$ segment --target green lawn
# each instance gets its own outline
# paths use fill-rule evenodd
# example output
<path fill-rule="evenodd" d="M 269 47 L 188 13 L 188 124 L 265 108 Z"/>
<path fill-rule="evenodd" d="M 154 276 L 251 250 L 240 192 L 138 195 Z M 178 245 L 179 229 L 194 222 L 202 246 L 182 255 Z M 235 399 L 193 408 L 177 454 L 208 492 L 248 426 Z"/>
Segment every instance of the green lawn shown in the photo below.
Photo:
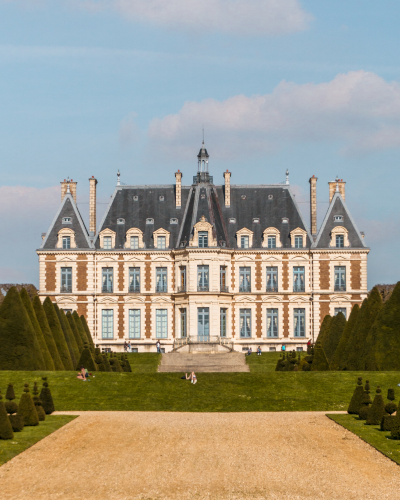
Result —
<path fill-rule="evenodd" d="M 274 372 L 276 367 L 277 362 L 280 357 L 282 353 L 280 352 L 269 352 L 263 353 L 260 357 L 255 353 L 251 354 L 250 356 L 246 356 L 246 361 L 249 366 L 252 373 L 269 372 Z M 305 353 L 302 354 L 305 355 Z"/>
<path fill-rule="evenodd" d="M 47 436 L 77 417 L 68 415 L 47 415 L 45 421 L 41 422 L 38 426 L 32 427 L 25 427 L 22 432 L 14 433 L 14 439 L 10 440 L 4 440 L 0 441 L 0 466 Z"/>
<path fill-rule="evenodd" d="M 380 426 L 372 425 L 366 425 L 364 421 L 359 421 L 358 416 L 343 414 L 334 414 L 330 415 L 328 414 L 327 416 L 350 431 L 355 434 L 382 453 L 400 465 L 400 440 L 393 440 L 390 436 L 390 432 L 385 432 L 380 430 Z"/>
<path fill-rule="evenodd" d="M 161 361 L 161 354 L 153 353 L 126 353 L 133 373 L 157 373 L 157 368 Z"/>

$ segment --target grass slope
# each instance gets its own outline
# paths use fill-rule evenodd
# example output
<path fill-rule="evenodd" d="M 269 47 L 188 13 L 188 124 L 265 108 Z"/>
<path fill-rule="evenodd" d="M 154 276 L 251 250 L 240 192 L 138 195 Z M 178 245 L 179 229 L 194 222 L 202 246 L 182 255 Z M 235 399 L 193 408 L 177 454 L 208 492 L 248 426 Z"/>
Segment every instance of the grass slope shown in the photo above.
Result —
<path fill-rule="evenodd" d="M 364 421 L 360 421 L 356 415 L 338 414 L 328 415 L 328 417 L 348 430 L 353 433 L 385 455 L 400 465 L 400 441 L 391 439 L 390 432 L 381 431 L 379 425 L 366 425 Z"/>
<path fill-rule="evenodd" d="M 77 416 L 65 415 L 50 415 L 46 417 L 46 421 L 40 422 L 39 426 L 31 427 L 25 427 L 22 432 L 14 433 L 14 439 L 4 441 L 0 441 L 0 465 L 5 463 L 17 455 L 60 428 L 75 418 Z"/>

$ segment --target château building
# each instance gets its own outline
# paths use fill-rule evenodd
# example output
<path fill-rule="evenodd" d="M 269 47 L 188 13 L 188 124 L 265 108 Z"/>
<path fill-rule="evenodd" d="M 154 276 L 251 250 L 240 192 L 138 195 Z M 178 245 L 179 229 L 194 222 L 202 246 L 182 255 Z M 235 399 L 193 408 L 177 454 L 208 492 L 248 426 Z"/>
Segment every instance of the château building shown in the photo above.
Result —
<path fill-rule="evenodd" d="M 345 183 L 341 178 L 329 183 L 329 206 L 321 227 L 317 231 L 317 177 L 310 177 L 310 228 L 306 225 L 290 187 L 288 171 L 285 183 L 265 185 L 232 185 L 230 171 L 223 172 L 223 185 L 218 185 L 208 171 L 208 153 L 203 144 L 198 156 L 198 172 L 187 185 L 183 185 L 181 171 L 175 172 L 175 185 L 121 185 L 119 180 L 98 229 L 96 223 L 96 178 L 90 178 L 90 211 L 88 232 L 77 206 L 76 193 L 77 183 L 69 180 L 61 182 L 61 205 L 39 249 L 40 297 L 50 296 L 61 308 L 84 314 L 97 345 L 121 350 L 126 340 L 139 352 L 154 351 L 158 339 L 166 352 L 192 339 L 230 344 L 236 350 L 261 345 L 263 350 L 279 350 L 284 343 L 288 349 L 302 350 L 310 337 L 316 339 L 322 319 L 327 314 L 342 312 L 348 317 L 354 304 L 360 304 L 367 295 L 367 256 L 369 251 L 345 203 Z"/>

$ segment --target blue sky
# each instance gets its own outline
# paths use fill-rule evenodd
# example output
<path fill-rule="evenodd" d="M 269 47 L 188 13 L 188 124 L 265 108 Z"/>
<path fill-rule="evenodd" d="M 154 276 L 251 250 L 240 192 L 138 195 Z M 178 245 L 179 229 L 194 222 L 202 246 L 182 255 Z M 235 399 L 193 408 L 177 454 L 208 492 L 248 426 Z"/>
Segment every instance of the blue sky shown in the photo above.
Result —
<path fill-rule="evenodd" d="M 328 202 L 328 181 L 338 176 L 346 181 L 346 201 L 371 250 L 369 261 L 369 286 L 400 280 L 400 265 L 397 255 L 400 242 L 398 193 L 400 149 L 400 93 L 399 34 L 400 3 L 395 1 L 237 0 L 47 0 L 0 0 L 0 222 L 2 237 L 0 241 L 0 282 L 38 282 L 37 249 L 41 232 L 46 232 L 60 201 L 59 182 L 68 176 L 78 181 L 78 205 L 86 218 L 88 209 L 88 177 L 94 174 L 98 180 L 99 220 L 114 189 L 118 168 L 126 184 L 174 183 L 174 172 L 180 168 L 187 184 L 195 171 L 203 124 L 210 158 L 210 170 L 221 183 L 223 170 L 232 170 L 232 183 L 275 183 L 283 181 L 286 168 L 290 170 L 290 181 L 308 221 L 308 179 L 313 174 L 318 177 L 318 223 L 322 222 Z"/>

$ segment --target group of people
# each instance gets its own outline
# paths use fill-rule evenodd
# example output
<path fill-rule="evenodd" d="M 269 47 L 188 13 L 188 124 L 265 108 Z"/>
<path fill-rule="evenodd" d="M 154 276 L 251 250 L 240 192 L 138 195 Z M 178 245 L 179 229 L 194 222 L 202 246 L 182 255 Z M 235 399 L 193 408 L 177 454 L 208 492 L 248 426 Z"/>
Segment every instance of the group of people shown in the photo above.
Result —
<path fill-rule="evenodd" d="M 125 341 L 124 344 L 124 351 L 127 352 L 132 352 L 132 346 L 130 342 L 129 340 L 129 342 Z"/>
<path fill-rule="evenodd" d="M 262 353 L 261 346 L 258 346 L 257 349 L 257 355 L 261 356 Z M 249 347 L 247 352 L 247 356 L 251 355 L 252 353 L 252 349 L 253 348 Z"/>

